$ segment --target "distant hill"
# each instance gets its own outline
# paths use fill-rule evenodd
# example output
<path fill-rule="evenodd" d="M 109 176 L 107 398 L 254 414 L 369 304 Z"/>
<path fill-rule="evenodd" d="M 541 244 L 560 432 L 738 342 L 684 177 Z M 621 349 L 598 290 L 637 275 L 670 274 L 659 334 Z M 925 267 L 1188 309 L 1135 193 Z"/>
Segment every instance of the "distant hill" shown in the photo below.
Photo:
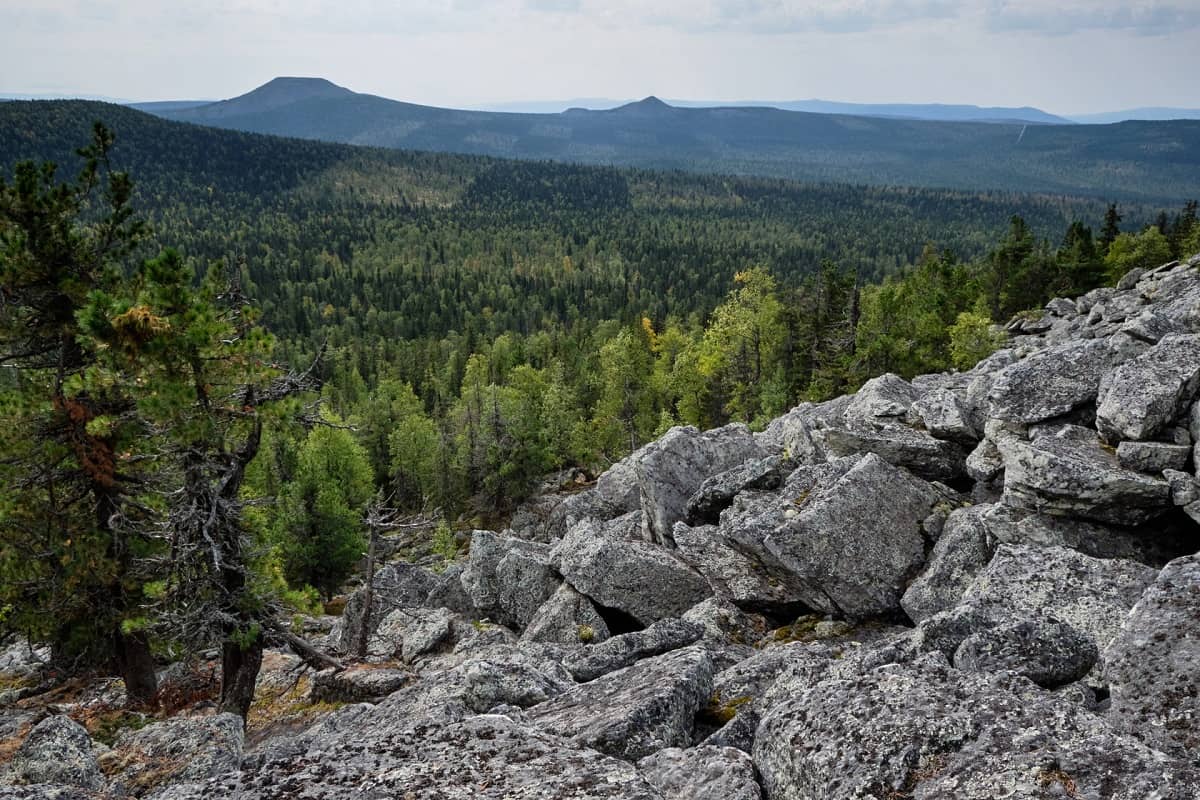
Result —
<path fill-rule="evenodd" d="M 1200 109 L 1196 109 L 1161 107 L 1143 107 L 1120 111 L 1078 115 L 1072 115 L 1070 119 L 1075 122 L 1083 124 L 1110 124 L 1133 120 L 1161 121 L 1170 120 L 1195 120 L 1200 119 Z"/>
<path fill-rule="evenodd" d="M 1114 126 L 1046 125 L 933 121 L 801 112 L 762 107 L 681 108 L 653 98 L 603 111 L 576 109 L 557 114 L 527 114 L 454 110 L 400 102 L 354 92 L 320 79 L 280 78 L 240 97 L 199 107 L 155 112 L 166 118 L 239 130 L 353 144 L 521 158 L 869 184 L 1044 192 L 1177 202 L 1195 195 L 1200 181 L 1200 122 L 1126 123 Z"/>
<path fill-rule="evenodd" d="M 931 120 L 1044 124 L 1071 124 L 1071 120 L 1035 108 L 982 107 L 971 105 L 917 104 L 862 104 L 815 100 L 787 101 L 714 101 L 667 99 L 670 105 L 686 108 L 756 107 L 816 113 Z M 480 106 L 476 109 L 514 113 L 559 113 L 565 110 L 579 108 L 602 110 L 618 107 L 631 101 L 606 98 L 582 98 L 566 101 L 536 101 L 503 103 Z"/>

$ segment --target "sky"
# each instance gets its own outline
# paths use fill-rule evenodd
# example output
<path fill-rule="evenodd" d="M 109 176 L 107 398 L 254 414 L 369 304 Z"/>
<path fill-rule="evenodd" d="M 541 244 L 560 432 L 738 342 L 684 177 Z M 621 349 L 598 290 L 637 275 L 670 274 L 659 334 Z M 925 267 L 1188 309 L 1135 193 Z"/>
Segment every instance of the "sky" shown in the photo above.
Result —
<path fill-rule="evenodd" d="M 697 100 L 794 100 L 814 98 L 852 102 L 932 102 L 1039 107 L 1054 113 L 1083 113 L 1141 106 L 1200 107 L 1200 0 L 399 0 L 0 0 L 0 92 L 103 96 L 132 100 L 215 99 L 237 96 L 279 75 L 319 76 L 355 90 L 423 104 L 464 107 L 506 102 L 587 97 L 636 98 L 648 95 Z"/>

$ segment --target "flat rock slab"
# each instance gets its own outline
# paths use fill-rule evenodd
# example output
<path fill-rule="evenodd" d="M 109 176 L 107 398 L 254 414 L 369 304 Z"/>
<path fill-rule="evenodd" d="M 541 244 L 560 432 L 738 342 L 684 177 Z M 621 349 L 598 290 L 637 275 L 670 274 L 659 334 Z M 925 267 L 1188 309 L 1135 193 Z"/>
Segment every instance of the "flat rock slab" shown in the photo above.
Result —
<path fill-rule="evenodd" d="M 415 722 L 361 736 L 342 736 L 321 752 L 266 760 L 252 772 L 229 774 L 203 783 L 177 787 L 158 796 L 155 800 L 205 800 L 221 797 L 255 800 L 476 800 L 661 800 L 661 794 L 646 783 L 633 765 L 588 749 L 575 748 L 560 738 L 495 714 L 450 722 Z"/>
<path fill-rule="evenodd" d="M 1165 337 L 1147 352 L 1118 367 L 1103 380 L 1096 420 L 1098 430 L 1111 442 L 1151 439 L 1186 412 L 1200 387 L 1200 334 L 1173 334 Z"/>
<path fill-rule="evenodd" d="M 1005 421 L 1023 424 L 1031 424 L 1055 418 L 1096 401 L 1102 377 L 1119 362 L 1119 356 L 1103 339 L 1071 342 L 1042 350 L 1002 370 L 992 383 L 988 394 L 989 416 Z"/>
<path fill-rule="evenodd" d="M 623 759 L 636 760 L 668 747 L 680 747 L 690 745 L 696 712 L 710 699 L 714 671 L 712 659 L 703 648 L 693 647 L 645 660 L 582 685 L 527 711 L 528 719 L 539 727 L 566 737 L 579 746 L 590 747 Z"/>

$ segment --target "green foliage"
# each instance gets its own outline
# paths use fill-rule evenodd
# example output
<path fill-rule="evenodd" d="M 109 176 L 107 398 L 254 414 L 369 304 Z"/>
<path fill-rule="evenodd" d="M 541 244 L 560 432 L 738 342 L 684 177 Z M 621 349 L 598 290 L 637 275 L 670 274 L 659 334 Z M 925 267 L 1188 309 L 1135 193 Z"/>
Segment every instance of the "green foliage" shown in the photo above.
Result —
<path fill-rule="evenodd" d="M 1172 254 L 1170 243 L 1157 226 L 1150 226 L 1140 234 L 1123 233 L 1116 237 L 1109 249 L 1104 261 L 1110 280 L 1117 281 L 1126 273 L 1136 268 L 1147 269 L 1156 267 L 1171 260 Z"/>
<path fill-rule="evenodd" d="M 972 312 L 960 312 L 956 321 L 948 330 L 950 355 L 953 366 L 960 370 L 968 370 L 1001 347 L 1006 339 L 1003 331 L 996 332 L 992 330 L 992 322 L 986 315 Z"/>
<path fill-rule="evenodd" d="M 329 420 L 327 425 L 318 425 L 308 435 L 300 449 L 295 477 L 284 486 L 277 502 L 272 537 L 281 555 L 284 574 L 290 587 L 313 586 L 325 597 L 331 597 L 350 575 L 366 547 L 362 521 L 363 513 L 374 492 L 373 476 L 366 451 L 347 430 L 337 427 L 338 420 Z"/>
<path fill-rule="evenodd" d="M 458 556 L 458 550 L 453 530 L 446 521 L 442 519 L 436 527 L 431 537 L 431 550 L 433 554 L 438 556 L 443 560 L 439 567 L 443 569 Z"/>

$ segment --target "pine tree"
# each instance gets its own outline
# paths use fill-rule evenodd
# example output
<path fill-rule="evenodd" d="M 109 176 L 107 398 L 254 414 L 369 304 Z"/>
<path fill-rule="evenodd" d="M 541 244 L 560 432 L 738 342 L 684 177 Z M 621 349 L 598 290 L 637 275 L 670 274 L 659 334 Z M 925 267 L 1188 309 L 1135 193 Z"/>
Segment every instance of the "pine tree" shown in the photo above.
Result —
<path fill-rule="evenodd" d="M 1111 203 L 1107 208 L 1099 237 L 1097 243 L 1100 255 L 1106 255 L 1111 245 L 1121 233 L 1119 225 L 1123 216 L 1119 213 L 1117 204 Z"/>

